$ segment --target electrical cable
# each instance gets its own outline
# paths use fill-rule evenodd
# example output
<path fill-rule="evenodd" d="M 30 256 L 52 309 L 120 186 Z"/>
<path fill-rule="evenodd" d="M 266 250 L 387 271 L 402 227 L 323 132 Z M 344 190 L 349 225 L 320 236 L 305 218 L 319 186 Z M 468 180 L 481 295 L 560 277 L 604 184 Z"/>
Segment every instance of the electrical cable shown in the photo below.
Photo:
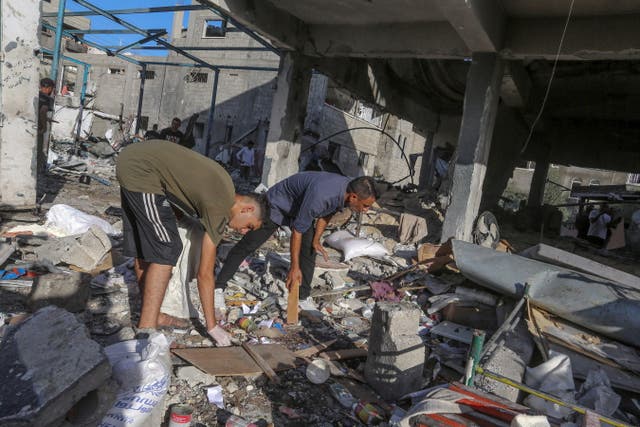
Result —
<path fill-rule="evenodd" d="M 393 141 L 396 145 L 400 149 L 402 158 L 404 159 L 407 165 L 408 169 L 410 173 L 410 178 L 411 184 L 414 184 L 413 170 L 411 166 L 410 162 L 405 153 L 404 150 L 397 140 L 393 138 L 390 134 L 383 130 L 378 128 L 370 127 L 361 127 L 349 128 L 336 132 L 326 137 L 321 139 L 310 145 L 301 151 L 301 154 L 319 144 L 340 134 L 351 131 L 357 130 L 361 130 L 365 129 L 377 131 L 381 133 L 386 136 Z"/>
<path fill-rule="evenodd" d="M 549 95 L 551 87 L 555 74 L 559 58 L 563 44 L 570 19 L 572 15 L 572 12 L 575 0 L 571 0 L 570 6 L 558 47 L 555 57 L 549 80 L 539 111 L 535 119 L 530 128 L 529 134 L 519 154 L 523 154 L 527 148 L 533 135 L 534 129 L 541 117 Z"/>

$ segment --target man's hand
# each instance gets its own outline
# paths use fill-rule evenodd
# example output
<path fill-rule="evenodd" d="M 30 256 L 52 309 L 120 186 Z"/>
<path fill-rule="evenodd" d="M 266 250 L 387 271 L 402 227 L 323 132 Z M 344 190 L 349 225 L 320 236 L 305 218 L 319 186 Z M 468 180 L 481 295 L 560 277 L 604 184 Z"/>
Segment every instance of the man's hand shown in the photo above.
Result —
<path fill-rule="evenodd" d="M 217 324 L 215 327 L 208 331 L 209 336 L 213 339 L 218 347 L 226 347 L 231 346 L 231 338 L 229 334 L 222 328 Z"/>
<path fill-rule="evenodd" d="M 286 286 L 288 291 L 291 291 L 292 287 L 295 286 L 299 286 L 302 280 L 302 275 L 301 271 L 299 267 L 292 267 L 289 272 L 286 279 Z"/>
<path fill-rule="evenodd" d="M 314 250 L 317 252 L 322 254 L 325 262 L 329 262 L 328 254 L 322 245 L 319 241 L 314 240 L 312 244 Z"/>

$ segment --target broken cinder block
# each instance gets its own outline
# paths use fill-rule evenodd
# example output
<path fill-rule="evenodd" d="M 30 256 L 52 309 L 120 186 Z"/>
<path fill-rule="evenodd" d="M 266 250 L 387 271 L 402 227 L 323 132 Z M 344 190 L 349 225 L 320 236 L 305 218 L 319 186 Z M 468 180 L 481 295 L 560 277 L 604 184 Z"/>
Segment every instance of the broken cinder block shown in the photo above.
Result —
<path fill-rule="evenodd" d="M 0 401 L 0 425 L 41 426 L 56 425 L 74 405 L 90 392 L 101 386 L 111 375 L 111 366 L 100 345 L 89 338 L 86 328 L 68 311 L 54 307 L 47 307 L 40 310 L 28 319 L 14 328 L 10 329 L 0 345 L 0 382 L 5 390 Z"/>
<path fill-rule="evenodd" d="M 421 338 L 417 333 L 421 310 L 415 305 L 407 303 L 378 302 L 375 307 L 372 322 L 367 359 L 365 367 L 365 377 L 368 383 L 386 400 L 395 400 L 408 393 L 418 390 L 423 384 L 423 372 L 426 350 Z"/>
<path fill-rule="evenodd" d="M 51 261 L 54 265 L 63 262 L 70 265 L 74 265 L 87 272 L 96 268 L 104 259 L 107 254 L 111 249 L 111 242 L 108 236 L 101 228 L 91 226 L 85 234 L 78 235 L 49 240 L 40 246 L 35 248 L 34 252 L 39 260 L 46 260 Z"/>
<path fill-rule="evenodd" d="M 88 275 L 77 272 L 70 272 L 69 274 L 63 273 L 52 273 L 39 276 L 36 280 L 28 297 L 27 304 L 33 311 L 49 305 L 54 305 L 72 312 L 79 312 L 85 309 L 88 300 L 90 295 L 90 287 L 88 281 Z"/>

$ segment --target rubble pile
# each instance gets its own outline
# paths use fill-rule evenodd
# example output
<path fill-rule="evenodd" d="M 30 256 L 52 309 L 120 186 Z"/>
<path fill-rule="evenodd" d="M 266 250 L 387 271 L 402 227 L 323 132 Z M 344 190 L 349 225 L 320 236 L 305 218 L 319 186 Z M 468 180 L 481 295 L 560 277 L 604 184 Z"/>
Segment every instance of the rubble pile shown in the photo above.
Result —
<path fill-rule="evenodd" d="M 639 425 L 640 359 L 634 326 L 640 295 L 639 278 L 553 248 L 538 246 L 518 256 L 504 240 L 495 250 L 455 240 L 439 245 L 442 214 L 427 200 L 431 195 L 387 188 L 377 206 L 358 220 L 346 212 L 333 218 L 324 237 L 328 258 L 318 255 L 310 298 L 299 301 L 299 323 L 290 323 L 286 279 L 290 261 L 287 230 L 281 230 L 244 262 L 225 288 L 215 290 L 216 319 L 233 336 L 233 347 L 216 348 L 206 333 L 196 284 L 187 261 L 179 260 L 162 309 L 188 310 L 189 326 L 165 328 L 143 340 L 135 332 L 141 301 L 132 259 L 121 257 L 116 188 L 97 182 L 82 184 L 74 179 L 60 201 L 82 207 L 74 197 L 82 187 L 109 189 L 100 211 L 65 210 L 66 215 L 48 215 L 45 223 L 5 228 L 0 290 L 2 381 L 16 385 L 0 401 L 0 419 L 34 425 L 129 425 L 144 418 L 149 425 L 167 425 L 177 405 L 187 405 L 192 425 L 345 425 L 577 425 L 593 417 L 623 425 Z M 238 237 L 229 234 L 217 250 L 220 264 Z M 196 235 L 181 223 L 183 243 L 194 244 Z M 54 204 L 49 213 L 67 209 Z M 83 223 L 83 229 L 66 228 Z"/>

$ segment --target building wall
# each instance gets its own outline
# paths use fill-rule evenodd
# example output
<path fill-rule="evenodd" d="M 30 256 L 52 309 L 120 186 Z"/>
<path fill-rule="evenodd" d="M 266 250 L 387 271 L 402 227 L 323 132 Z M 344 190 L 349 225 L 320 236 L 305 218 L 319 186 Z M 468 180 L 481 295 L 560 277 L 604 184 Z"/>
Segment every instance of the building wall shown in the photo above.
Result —
<path fill-rule="evenodd" d="M 5 0 L 0 3 L 0 44 L 4 57 L 0 64 L 0 204 L 13 207 L 34 206 L 36 199 L 36 155 L 37 117 L 39 82 L 39 63 L 34 54 L 40 47 L 38 39 L 38 29 L 40 17 L 40 2 L 36 0 Z"/>

